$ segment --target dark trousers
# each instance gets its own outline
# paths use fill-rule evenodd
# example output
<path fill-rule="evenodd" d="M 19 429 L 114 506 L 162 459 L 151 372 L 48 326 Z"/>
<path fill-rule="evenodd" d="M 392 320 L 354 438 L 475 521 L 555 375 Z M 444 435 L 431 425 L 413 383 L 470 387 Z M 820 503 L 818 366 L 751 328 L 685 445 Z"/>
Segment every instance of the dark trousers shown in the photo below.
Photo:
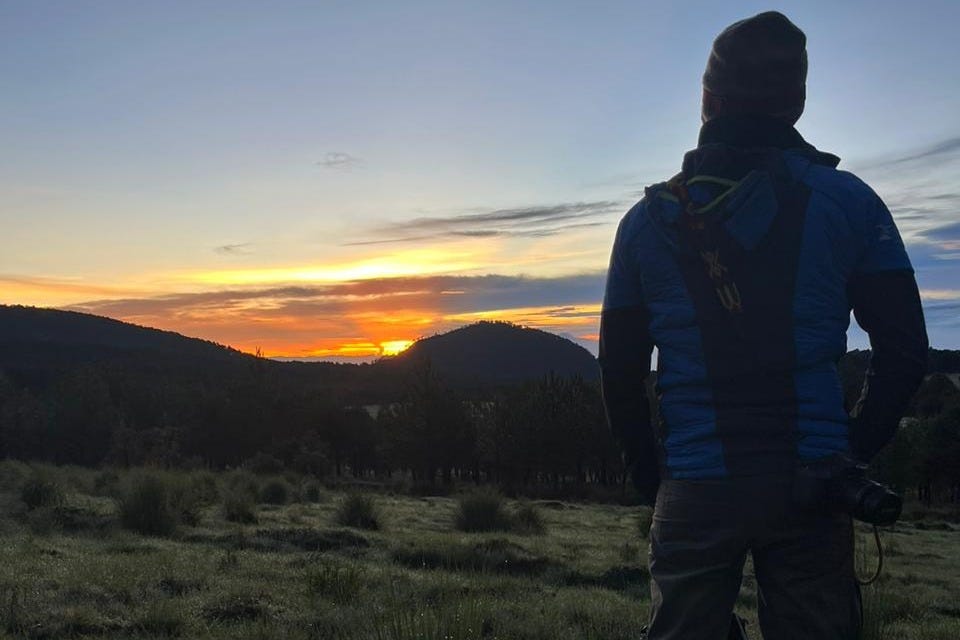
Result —
<path fill-rule="evenodd" d="M 650 563 L 652 604 L 649 640 L 726 640 L 747 552 L 752 554 L 758 589 L 759 620 L 764 640 L 857 640 L 861 619 L 859 590 L 854 571 L 852 522 L 848 516 L 804 513 L 791 505 L 792 477 L 786 475 L 710 480 L 669 480 L 660 485 L 650 535 Z"/>

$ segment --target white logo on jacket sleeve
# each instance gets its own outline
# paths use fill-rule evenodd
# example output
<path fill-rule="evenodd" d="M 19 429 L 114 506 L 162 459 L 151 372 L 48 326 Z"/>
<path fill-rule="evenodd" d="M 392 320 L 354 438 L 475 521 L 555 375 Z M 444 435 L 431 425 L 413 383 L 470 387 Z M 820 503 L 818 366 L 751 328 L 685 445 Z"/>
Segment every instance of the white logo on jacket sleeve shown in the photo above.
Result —
<path fill-rule="evenodd" d="M 890 224 L 878 224 L 876 227 L 879 233 L 878 239 L 876 240 L 880 242 L 885 241 L 890 241 L 895 239 L 895 230 L 894 225 Z"/>

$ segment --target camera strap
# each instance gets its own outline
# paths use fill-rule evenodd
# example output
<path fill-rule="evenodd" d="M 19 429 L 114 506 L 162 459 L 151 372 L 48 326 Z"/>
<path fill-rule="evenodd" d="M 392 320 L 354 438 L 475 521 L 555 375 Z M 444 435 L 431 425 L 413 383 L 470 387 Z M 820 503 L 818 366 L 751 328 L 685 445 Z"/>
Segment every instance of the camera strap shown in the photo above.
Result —
<path fill-rule="evenodd" d="M 867 586 L 877 581 L 881 574 L 884 562 L 884 557 L 882 544 L 879 529 L 877 525 L 873 525 L 873 533 L 877 549 L 878 557 L 877 567 L 873 576 L 866 580 L 862 580 L 858 575 L 857 580 L 858 584 L 862 586 Z"/>

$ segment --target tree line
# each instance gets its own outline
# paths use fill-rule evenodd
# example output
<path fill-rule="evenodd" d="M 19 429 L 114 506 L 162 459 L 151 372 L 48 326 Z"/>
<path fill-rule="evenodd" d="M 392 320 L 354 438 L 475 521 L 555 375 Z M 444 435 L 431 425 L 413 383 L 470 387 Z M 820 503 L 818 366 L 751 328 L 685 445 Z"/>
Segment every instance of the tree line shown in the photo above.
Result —
<path fill-rule="evenodd" d="M 43 385 L 30 387 L 0 370 L 0 457 L 89 466 L 135 466 L 231 468 L 249 464 L 272 465 L 314 475 L 373 479 L 407 474 L 416 485 L 431 486 L 457 481 L 494 482 L 510 486 L 548 484 L 559 488 L 576 483 L 616 484 L 622 477 L 619 453 L 606 428 L 598 384 L 578 378 L 549 376 L 523 385 L 470 393 L 452 390 L 427 362 L 404 371 L 405 382 L 378 404 L 360 404 L 354 394 L 322 388 L 305 377 L 289 376 L 267 363 L 221 378 L 158 375 L 115 364 L 82 366 L 59 374 Z"/>
<path fill-rule="evenodd" d="M 524 384 L 470 392 L 453 390 L 426 361 L 405 371 L 396 393 L 385 393 L 378 405 L 363 404 L 357 395 L 324 387 L 304 376 L 292 376 L 268 362 L 258 362 L 228 374 L 170 374 L 117 363 L 95 363 L 68 369 L 37 383 L 0 370 L 0 457 L 89 466 L 146 466 L 224 469 L 250 465 L 331 477 L 377 480 L 407 476 L 417 486 L 434 488 L 456 482 L 495 483 L 507 489 L 549 488 L 560 495 L 588 485 L 618 487 L 625 478 L 619 451 L 606 426 L 598 383 L 577 377 L 548 376 Z M 960 391 L 946 375 L 933 374 L 915 397 L 910 417 L 873 465 L 876 478 L 928 502 L 960 502 Z"/>

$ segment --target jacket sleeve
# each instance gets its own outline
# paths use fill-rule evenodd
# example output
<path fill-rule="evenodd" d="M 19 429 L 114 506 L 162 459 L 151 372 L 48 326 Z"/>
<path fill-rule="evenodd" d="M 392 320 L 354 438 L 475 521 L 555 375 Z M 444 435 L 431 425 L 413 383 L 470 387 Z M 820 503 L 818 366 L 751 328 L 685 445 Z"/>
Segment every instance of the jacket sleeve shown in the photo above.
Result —
<path fill-rule="evenodd" d="M 863 461 L 871 460 L 895 435 L 900 420 L 926 373 L 928 341 L 919 292 L 912 267 L 892 217 L 884 204 L 877 197 L 869 210 L 868 225 L 865 231 L 866 243 L 855 271 L 848 285 L 848 296 L 857 322 L 869 335 L 872 353 L 859 399 L 851 413 L 850 432 L 851 453 Z"/>
<path fill-rule="evenodd" d="M 657 453 L 645 383 L 649 375 L 653 342 L 649 332 L 649 315 L 643 301 L 640 280 L 626 254 L 624 223 L 620 223 L 613 249 L 608 273 L 600 326 L 599 352 L 603 397 L 608 422 L 613 435 L 621 447 L 628 466 L 638 465 L 640 473 L 648 475 L 651 481 L 660 474 L 657 468 Z"/>

